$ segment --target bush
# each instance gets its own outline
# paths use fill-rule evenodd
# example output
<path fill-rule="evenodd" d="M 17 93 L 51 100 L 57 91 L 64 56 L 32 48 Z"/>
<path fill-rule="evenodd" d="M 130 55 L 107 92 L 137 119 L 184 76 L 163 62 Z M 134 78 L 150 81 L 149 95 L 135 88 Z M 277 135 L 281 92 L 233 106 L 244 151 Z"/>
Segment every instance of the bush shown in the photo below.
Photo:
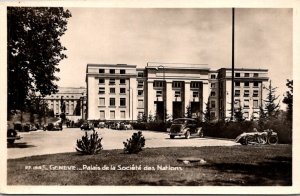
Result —
<path fill-rule="evenodd" d="M 89 137 L 86 131 L 84 136 L 82 136 L 82 139 L 78 139 L 77 142 L 77 146 L 76 151 L 82 153 L 82 154 L 86 154 L 90 155 L 97 154 L 102 150 L 102 143 L 101 145 L 102 138 L 99 138 L 98 133 L 94 130 L 92 134 Z"/>
<path fill-rule="evenodd" d="M 133 133 L 132 137 L 129 139 L 127 139 L 127 142 L 123 142 L 124 146 L 124 152 L 129 154 L 136 153 L 140 152 L 145 145 L 145 138 L 143 136 L 141 131 L 137 132 L 139 133 Z"/>

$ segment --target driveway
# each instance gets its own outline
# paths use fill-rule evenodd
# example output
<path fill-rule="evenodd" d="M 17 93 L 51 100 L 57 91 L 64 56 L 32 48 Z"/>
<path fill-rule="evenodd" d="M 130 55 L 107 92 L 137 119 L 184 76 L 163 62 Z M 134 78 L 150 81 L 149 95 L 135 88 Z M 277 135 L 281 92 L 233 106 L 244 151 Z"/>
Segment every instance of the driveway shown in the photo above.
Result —
<path fill-rule="evenodd" d="M 76 140 L 82 137 L 85 131 L 82 131 L 78 128 L 66 128 L 62 131 L 40 131 L 42 130 L 27 133 L 21 132 L 19 133 L 22 138 L 21 140 L 17 140 L 13 145 L 8 145 L 7 157 L 8 159 L 25 157 L 29 156 L 59 153 L 70 152 L 75 152 Z M 146 148 L 163 147 L 169 147 L 192 146 L 200 147 L 203 146 L 228 146 L 237 145 L 234 141 L 210 138 L 202 138 L 192 137 L 189 139 L 180 138 L 170 139 L 168 134 L 164 132 L 143 131 L 143 134 L 146 140 L 145 146 Z M 123 142 L 127 139 L 131 137 L 134 132 L 138 132 L 135 130 L 127 130 L 95 129 L 103 139 L 102 142 L 104 150 L 113 149 L 123 149 Z M 89 134 L 93 131 L 88 131 Z"/>

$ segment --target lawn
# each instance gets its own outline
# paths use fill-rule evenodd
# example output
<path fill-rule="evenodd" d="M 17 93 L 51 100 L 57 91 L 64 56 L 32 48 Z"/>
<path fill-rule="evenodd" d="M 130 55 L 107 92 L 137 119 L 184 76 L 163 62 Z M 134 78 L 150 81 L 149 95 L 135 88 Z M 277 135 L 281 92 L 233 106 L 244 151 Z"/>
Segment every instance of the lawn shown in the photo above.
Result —
<path fill-rule="evenodd" d="M 124 154 L 122 150 L 103 150 L 99 155 L 81 155 L 77 153 L 67 153 L 37 156 L 8 160 L 8 177 L 7 181 L 8 185 L 158 185 L 165 186 L 174 185 L 179 186 L 183 185 L 188 186 L 206 186 L 210 185 L 215 186 L 221 185 L 230 186 L 273 186 L 277 185 L 284 186 L 288 186 L 292 185 L 292 149 L 291 145 L 238 146 L 238 145 L 229 147 L 216 147 L 212 146 L 202 147 L 183 147 L 161 148 L 146 148 L 138 154 Z M 191 156 L 204 159 L 204 161 L 186 164 L 176 160 L 183 157 L 191 157 Z"/>

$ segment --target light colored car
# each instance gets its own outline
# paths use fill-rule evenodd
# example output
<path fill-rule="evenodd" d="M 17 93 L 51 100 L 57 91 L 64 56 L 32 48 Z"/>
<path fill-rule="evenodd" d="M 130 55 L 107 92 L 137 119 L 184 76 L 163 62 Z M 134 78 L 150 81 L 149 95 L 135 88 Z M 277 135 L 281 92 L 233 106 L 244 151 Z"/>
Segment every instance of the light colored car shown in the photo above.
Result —
<path fill-rule="evenodd" d="M 202 127 L 199 127 L 197 122 L 195 119 L 189 118 L 177 118 L 179 119 L 175 119 L 172 124 L 170 130 L 170 138 L 174 140 L 175 136 L 183 136 L 187 139 L 189 139 L 191 135 L 195 135 L 200 137 L 204 137 Z"/>

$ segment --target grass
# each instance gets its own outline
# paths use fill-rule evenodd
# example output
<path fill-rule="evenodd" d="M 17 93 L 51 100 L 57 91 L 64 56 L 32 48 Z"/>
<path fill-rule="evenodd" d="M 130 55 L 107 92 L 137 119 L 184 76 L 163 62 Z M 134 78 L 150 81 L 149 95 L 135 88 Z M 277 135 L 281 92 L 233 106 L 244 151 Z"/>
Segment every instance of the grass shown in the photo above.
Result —
<path fill-rule="evenodd" d="M 201 147 L 146 148 L 138 154 L 124 154 L 122 150 L 103 150 L 99 155 L 81 155 L 77 153 L 65 153 L 59 154 L 28 157 L 8 160 L 8 185 L 158 185 L 165 186 L 174 185 L 178 186 L 182 185 L 189 186 L 215 185 L 256 186 L 272 186 L 277 185 L 284 186 L 288 186 L 292 185 L 292 150 L 291 145 L 277 145 L 271 146 L 266 145 L 262 146 Z M 43 166 L 48 169 L 50 165 L 61 166 L 75 166 L 82 169 L 84 165 L 97 167 L 110 166 L 108 167 L 121 165 L 125 167 L 134 165 L 135 166 L 141 165 L 141 170 L 47 170 L 34 169 L 26 170 L 24 166 Z M 186 164 L 177 161 L 178 158 L 192 156 L 204 159 L 207 163 L 206 164 L 194 163 Z M 157 170 L 157 165 L 164 166 L 170 166 L 182 170 Z M 145 166 L 153 167 L 156 170 L 144 170 Z"/>

